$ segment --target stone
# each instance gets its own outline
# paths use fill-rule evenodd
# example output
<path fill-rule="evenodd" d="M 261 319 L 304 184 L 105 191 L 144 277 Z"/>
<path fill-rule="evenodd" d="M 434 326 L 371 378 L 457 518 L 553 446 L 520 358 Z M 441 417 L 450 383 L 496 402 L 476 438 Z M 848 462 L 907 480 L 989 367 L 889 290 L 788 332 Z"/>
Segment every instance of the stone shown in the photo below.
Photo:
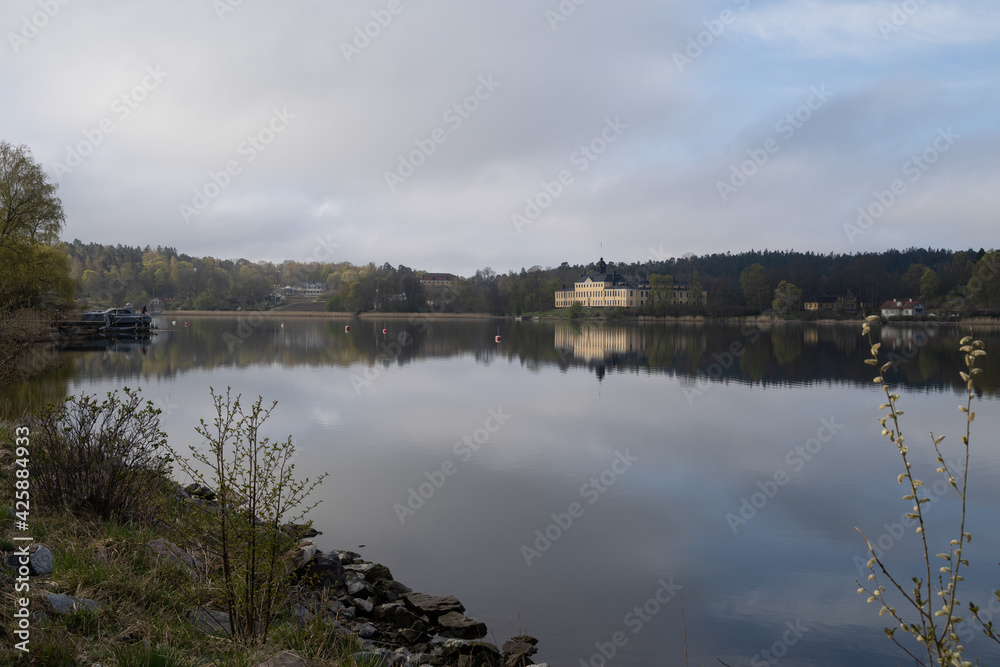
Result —
<path fill-rule="evenodd" d="M 394 602 L 398 600 L 405 594 L 413 592 L 412 589 L 394 580 L 381 580 L 374 583 L 374 587 L 378 595 L 389 602 Z"/>
<path fill-rule="evenodd" d="M 412 653 L 404 647 L 401 647 L 392 652 L 391 657 L 391 662 L 394 667 L 405 667 L 408 663 Z"/>
<path fill-rule="evenodd" d="M 438 617 L 452 611 L 464 612 L 466 608 L 453 596 L 431 596 L 420 593 L 409 593 L 402 596 L 409 607 L 419 612 L 428 616 L 432 621 L 436 621 Z"/>
<path fill-rule="evenodd" d="M 292 569 L 297 570 L 308 564 L 318 554 L 318 547 L 310 540 L 304 540 L 285 554 L 291 565 Z"/>
<path fill-rule="evenodd" d="M 42 576 L 50 574 L 54 566 L 54 557 L 51 551 L 43 545 L 39 545 L 37 549 L 29 555 L 29 565 L 34 574 Z"/>
<path fill-rule="evenodd" d="M 290 536 L 297 539 L 303 539 L 315 537 L 323 534 L 322 532 L 317 530 L 310 525 L 312 524 L 299 524 L 290 523 L 282 525 L 281 529 Z"/>
<path fill-rule="evenodd" d="M 157 538 L 146 543 L 146 545 L 157 557 L 167 561 L 176 563 L 188 567 L 192 572 L 196 572 L 204 567 L 205 564 L 203 559 L 195 557 L 177 545 L 162 538 Z"/>
<path fill-rule="evenodd" d="M 373 591 L 372 587 L 366 582 L 362 580 L 356 580 L 347 584 L 347 591 L 349 595 L 353 597 L 358 596 L 363 593 L 369 594 L 370 595 Z"/>
<path fill-rule="evenodd" d="M 425 633 L 412 628 L 404 628 L 399 631 L 399 634 L 411 645 L 419 643 L 425 635 Z"/>
<path fill-rule="evenodd" d="M 293 651 L 284 651 L 273 656 L 267 660 L 256 664 L 255 667 L 309 667 L 313 664 L 299 656 Z"/>
<path fill-rule="evenodd" d="M 305 566 L 295 571 L 294 576 L 300 581 L 313 588 L 321 588 L 345 586 L 345 572 L 340 563 L 340 559 L 336 555 L 328 556 L 317 553 Z"/>
<path fill-rule="evenodd" d="M 29 574 L 37 576 L 42 576 L 50 574 L 54 566 L 54 557 L 51 551 L 43 545 L 39 545 L 36 549 L 28 554 L 28 567 Z M 15 569 L 22 567 L 21 559 L 25 556 L 17 552 L 8 555 L 5 561 L 8 566 Z"/>
<path fill-rule="evenodd" d="M 360 610 L 366 614 L 370 614 L 373 610 L 374 604 L 371 600 L 355 598 L 352 601 L 355 607 Z"/>
<path fill-rule="evenodd" d="M 95 611 L 99 606 L 97 602 L 91 599 L 83 599 L 61 594 L 53 594 L 51 593 L 46 595 L 46 600 L 55 612 L 59 614 L 70 614 L 76 611 L 84 609 L 91 611 Z"/>
<path fill-rule="evenodd" d="M 522 667 L 533 664 L 529 657 L 536 653 L 538 640 L 530 636 L 516 636 L 504 643 L 502 649 L 504 656 L 504 667 Z"/>
<path fill-rule="evenodd" d="M 366 574 L 374 568 L 376 564 L 370 563 L 352 563 L 352 564 L 344 566 L 345 570 L 356 572 L 362 574 Z"/>
<path fill-rule="evenodd" d="M 478 639 L 486 636 L 487 629 L 485 624 L 471 619 L 459 612 L 452 611 L 442 615 L 437 619 L 437 623 L 441 626 L 440 632 L 441 636 L 445 637 L 461 639 Z"/>
<path fill-rule="evenodd" d="M 366 574 L 366 580 L 373 584 L 380 581 L 394 581 L 390 571 L 386 566 L 375 563 Z"/>
<path fill-rule="evenodd" d="M 216 493 L 210 487 L 197 483 L 191 483 L 184 490 L 190 495 L 208 501 L 212 501 L 216 499 Z"/>
<path fill-rule="evenodd" d="M 198 629 L 207 634 L 225 636 L 232 636 L 232 626 L 228 613 L 215 610 L 208 610 L 199 608 L 191 611 L 191 618 Z"/>
<path fill-rule="evenodd" d="M 357 561 L 361 561 L 361 556 L 355 552 L 343 550 L 338 550 L 335 552 L 342 562 L 344 566 L 355 563 Z"/>
<path fill-rule="evenodd" d="M 377 630 L 374 625 L 370 623 L 361 623 L 355 626 L 355 632 L 363 639 L 369 639 L 376 635 Z"/>

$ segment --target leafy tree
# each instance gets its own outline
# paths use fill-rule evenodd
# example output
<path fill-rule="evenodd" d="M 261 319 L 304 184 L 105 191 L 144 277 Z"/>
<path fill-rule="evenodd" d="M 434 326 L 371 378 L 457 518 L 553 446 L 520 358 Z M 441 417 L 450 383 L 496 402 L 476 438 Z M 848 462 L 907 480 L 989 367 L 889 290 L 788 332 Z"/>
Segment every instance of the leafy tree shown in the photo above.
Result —
<path fill-rule="evenodd" d="M 23 145 L 15 147 L 6 142 L 0 142 L 0 308 L 28 307 L 37 308 L 66 307 L 72 298 L 73 284 L 69 278 L 69 260 L 55 245 L 65 220 L 61 202 L 56 195 L 57 186 L 51 183 L 39 164 L 35 162 L 29 149 Z"/>
<path fill-rule="evenodd" d="M 802 301 L 802 290 L 791 283 L 786 281 L 781 281 L 775 290 L 774 294 L 775 298 L 772 302 L 772 308 L 779 313 L 785 315 L 799 311 Z"/>
<path fill-rule="evenodd" d="M 972 302 L 986 308 L 997 308 L 1000 304 L 1000 251 L 992 250 L 987 252 L 976 262 L 967 286 L 967 292 Z"/>
<path fill-rule="evenodd" d="M 939 276 L 933 269 L 926 268 L 920 280 L 920 298 L 925 301 L 937 296 L 941 281 Z"/>
<path fill-rule="evenodd" d="M 759 263 L 756 263 L 744 269 L 740 276 L 740 285 L 748 305 L 759 310 L 763 309 L 770 299 L 771 291 L 767 283 L 766 272 L 763 266 Z"/>
<path fill-rule="evenodd" d="M 0 247 L 6 248 L 18 244 L 54 244 L 65 221 L 65 217 L 60 201 L 56 195 L 57 186 L 49 182 L 40 165 L 34 161 L 31 151 L 24 145 L 15 147 L 4 141 L 0 143 Z"/>

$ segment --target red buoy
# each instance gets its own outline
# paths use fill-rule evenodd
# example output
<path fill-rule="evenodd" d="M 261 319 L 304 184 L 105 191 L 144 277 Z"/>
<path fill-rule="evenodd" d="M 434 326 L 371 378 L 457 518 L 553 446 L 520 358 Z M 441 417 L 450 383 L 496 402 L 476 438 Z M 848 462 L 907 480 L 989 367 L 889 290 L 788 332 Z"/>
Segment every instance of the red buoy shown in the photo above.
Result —
<path fill-rule="evenodd" d="M 382 332 L 383 334 L 387 334 L 388 331 L 387 328 L 383 328 Z"/>
<path fill-rule="evenodd" d="M 500 343 L 501 341 L 501 337 L 500 335 L 496 335 L 495 338 L 495 342 Z"/>
<path fill-rule="evenodd" d="M 184 325 L 186 327 L 188 326 L 188 322 L 185 322 Z"/>
<path fill-rule="evenodd" d="M 345 332 L 349 332 L 350 330 L 349 324 L 348 326 L 345 326 Z"/>

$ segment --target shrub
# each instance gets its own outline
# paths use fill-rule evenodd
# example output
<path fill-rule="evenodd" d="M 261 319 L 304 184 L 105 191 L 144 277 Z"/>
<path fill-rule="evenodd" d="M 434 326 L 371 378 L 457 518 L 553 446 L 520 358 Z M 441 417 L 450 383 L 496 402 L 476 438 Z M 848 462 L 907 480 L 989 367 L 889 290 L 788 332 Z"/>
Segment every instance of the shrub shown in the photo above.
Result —
<path fill-rule="evenodd" d="M 165 450 L 166 436 L 160 429 L 159 412 L 148 400 L 143 406 L 138 392 L 125 388 L 122 396 L 116 391 L 108 393 L 105 400 L 100 402 L 91 396 L 69 397 L 59 406 L 49 404 L 33 415 L 31 428 L 33 448 L 31 460 L 33 499 L 50 508 L 65 507 L 75 512 L 92 512 L 106 520 L 146 522 L 155 514 L 155 494 L 150 493 L 169 473 L 170 459 Z"/>
<path fill-rule="evenodd" d="M 954 537 L 936 557 L 942 561 L 935 571 L 934 548 L 926 530 L 924 506 L 931 501 L 924 483 L 913 469 L 900 421 L 903 411 L 898 408 L 899 395 L 890 390 L 884 374 L 894 363 L 879 364 L 880 343 L 873 343 L 869 325 L 880 318 L 873 316 L 866 319 L 862 329 L 871 346 L 871 357 L 864 362 L 879 369 L 874 381 L 883 388 L 887 400 L 879 408 L 886 413 L 880 419 L 883 435 L 894 445 L 902 460 L 903 468 L 896 481 L 906 489 L 902 500 L 914 503 L 907 517 L 916 523 L 916 532 L 921 538 L 923 570 L 911 578 L 912 587 L 902 585 L 897 575 L 890 572 L 865 537 L 871 556 L 867 566 L 870 572 L 867 583 L 859 583 L 858 593 L 868 594 L 867 602 L 880 604 L 880 615 L 889 615 L 898 625 L 884 629 L 888 637 L 919 665 L 931 665 L 972 667 L 973 663 L 963 659 L 965 648 L 959 638 L 959 629 L 967 627 L 972 621 L 959 615 L 962 606 L 957 593 L 969 563 L 962 553 L 972 537 L 966 525 L 967 480 L 969 472 L 971 425 L 974 419 L 975 378 L 982 373 L 976 361 L 986 354 L 983 343 L 970 337 L 963 338 L 960 343 L 966 367 L 960 374 L 966 385 L 966 404 L 959 406 L 965 426 L 959 465 L 947 463 L 939 447 L 945 436 L 930 435 L 938 466 L 937 470 L 960 499 L 960 516 Z M 975 604 L 969 603 L 967 608 L 979 624 L 981 633 L 1000 644 L 1000 638 L 989 621 L 983 621 Z M 917 644 L 904 645 L 896 636 L 897 629 L 910 636 Z M 903 609 L 898 611 L 893 600 L 902 601 Z M 995 593 L 1000 600 L 1000 590 Z"/>
<path fill-rule="evenodd" d="M 222 563 L 224 600 L 235 638 L 249 644 L 265 643 L 270 627 L 288 594 L 287 580 L 290 573 L 285 555 L 298 541 L 281 528 L 284 523 L 301 521 L 316 504 L 302 508 L 305 499 L 326 475 L 322 475 L 313 483 L 294 479 L 294 448 L 291 437 L 276 443 L 258 433 L 277 403 L 265 409 L 260 396 L 246 412 L 238 396 L 232 398 L 228 389 L 224 396 L 211 392 L 216 415 L 210 427 L 203 419 L 196 430 L 209 443 L 206 451 L 191 446 L 191 460 L 174 452 L 179 467 L 196 481 L 216 489 L 215 503 L 199 505 L 202 511 L 182 513 L 189 523 L 186 527 L 194 535 L 210 535 L 216 543 L 215 551 Z"/>

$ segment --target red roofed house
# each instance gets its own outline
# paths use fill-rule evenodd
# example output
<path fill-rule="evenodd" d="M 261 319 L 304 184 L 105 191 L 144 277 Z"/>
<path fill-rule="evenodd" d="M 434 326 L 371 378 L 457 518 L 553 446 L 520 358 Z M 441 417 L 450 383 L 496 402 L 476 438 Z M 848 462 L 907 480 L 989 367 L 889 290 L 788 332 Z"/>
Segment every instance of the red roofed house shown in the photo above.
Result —
<path fill-rule="evenodd" d="M 889 317 L 906 316 L 923 315 L 925 311 L 923 306 L 917 299 L 911 299 L 907 300 L 892 300 L 884 302 L 880 307 L 882 317 L 889 318 Z"/>

